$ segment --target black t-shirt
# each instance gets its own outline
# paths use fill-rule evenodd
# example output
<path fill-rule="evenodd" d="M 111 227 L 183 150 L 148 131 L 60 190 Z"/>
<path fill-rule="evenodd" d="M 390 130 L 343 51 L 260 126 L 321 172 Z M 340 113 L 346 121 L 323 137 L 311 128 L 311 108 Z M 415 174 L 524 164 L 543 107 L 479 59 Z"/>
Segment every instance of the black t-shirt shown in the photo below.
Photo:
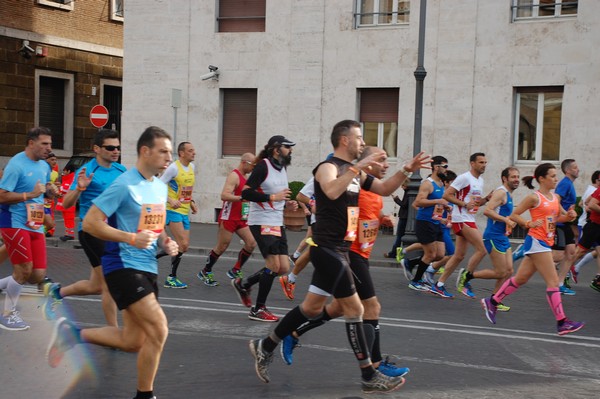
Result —
<path fill-rule="evenodd" d="M 350 247 L 351 241 L 344 240 L 348 226 L 348 207 L 358 207 L 358 200 L 360 188 L 360 174 L 352 179 L 345 192 L 334 200 L 329 199 L 324 193 L 317 179 L 314 182 L 316 209 L 316 222 L 313 228 L 313 240 L 317 245 L 332 248 L 338 248 L 346 251 Z M 336 166 L 338 170 L 337 176 L 344 174 L 352 164 L 336 157 L 333 157 L 328 160 L 321 163 L 312 171 L 314 175 L 322 163 L 330 163 Z"/>

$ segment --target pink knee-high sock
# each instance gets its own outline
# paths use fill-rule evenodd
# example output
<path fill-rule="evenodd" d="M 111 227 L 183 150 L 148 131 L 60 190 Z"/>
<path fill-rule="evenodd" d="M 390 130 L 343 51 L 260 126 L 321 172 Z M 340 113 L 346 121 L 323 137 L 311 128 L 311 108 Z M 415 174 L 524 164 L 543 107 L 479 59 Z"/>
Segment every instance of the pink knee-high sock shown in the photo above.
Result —
<path fill-rule="evenodd" d="M 505 281 L 505 282 L 497 292 L 497 293 L 492 296 L 492 297 L 497 303 L 501 303 L 504 298 L 513 293 L 519 288 L 519 286 L 515 281 L 513 277 L 511 277 L 511 278 Z"/>
<path fill-rule="evenodd" d="M 547 291 L 547 300 L 554 315 L 557 321 L 564 320 L 566 317 L 564 313 L 562 302 L 561 294 L 558 288 L 547 288 L 546 293 Z"/>

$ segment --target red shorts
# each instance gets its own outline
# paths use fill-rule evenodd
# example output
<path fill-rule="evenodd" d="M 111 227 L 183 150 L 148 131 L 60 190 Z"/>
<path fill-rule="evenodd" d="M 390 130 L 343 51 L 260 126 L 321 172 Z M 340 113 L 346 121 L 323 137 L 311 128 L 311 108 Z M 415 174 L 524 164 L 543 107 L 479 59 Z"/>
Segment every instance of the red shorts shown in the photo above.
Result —
<path fill-rule="evenodd" d="M 465 226 L 472 228 L 477 230 L 477 224 L 474 222 L 460 222 L 456 223 L 452 223 L 452 228 L 454 233 L 458 236 L 462 236 L 462 231 Z"/>
<path fill-rule="evenodd" d="M 226 230 L 232 233 L 234 233 L 238 230 L 242 228 L 248 227 L 247 222 L 248 221 L 242 220 L 220 220 L 220 225 Z"/>
<path fill-rule="evenodd" d="M 30 262 L 33 263 L 33 269 L 47 269 L 46 243 L 44 234 L 16 228 L 2 228 L 0 231 L 8 252 L 9 258 L 13 265 L 26 263 Z"/>

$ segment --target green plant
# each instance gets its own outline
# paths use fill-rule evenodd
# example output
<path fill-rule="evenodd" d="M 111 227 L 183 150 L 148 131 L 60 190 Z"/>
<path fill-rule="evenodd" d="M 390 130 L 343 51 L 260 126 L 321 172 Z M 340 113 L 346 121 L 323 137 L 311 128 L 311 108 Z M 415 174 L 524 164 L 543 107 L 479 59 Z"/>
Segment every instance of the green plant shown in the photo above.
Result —
<path fill-rule="evenodd" d="M 291 181 L 293 182 L 289 182 L 289 189 L 291 190 L 290 199 L 292 200 L 296 200 L 297 195 L 304 186 L 304 183 L 299 181 Z"/>

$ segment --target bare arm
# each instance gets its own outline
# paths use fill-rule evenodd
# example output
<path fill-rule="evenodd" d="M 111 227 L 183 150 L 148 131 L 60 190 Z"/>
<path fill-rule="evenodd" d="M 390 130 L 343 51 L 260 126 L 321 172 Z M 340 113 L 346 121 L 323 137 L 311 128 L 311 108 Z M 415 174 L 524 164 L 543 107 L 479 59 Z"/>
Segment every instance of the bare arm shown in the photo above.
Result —
<path fill-rule="evenodd" d="M 447 201 L 443 198 L 437 199 L 430 199 L 426 198 L 433 192 L 433 185 L 429 180 L 425 180 L 420 186 L 416 197 L 414 201 L 414 207 L 428 207 L 433 206 L 437 204 L 443 205 L 447 205 Z"/>
<path fill-rule="evenodd" d="M 532 193 L 526 197 L 513 209 L 513 213 L 512 213 L 509 218 L 524 228 L 539 227 L 545 222 L 542 220 L 536 220 L 528 221 L 521 216 L 525 212 L 537 205 L 539 200 L 536 194 Z"/>
<path fill-rule="evenodd" d="M 35 186 L 33 191 L 29 192 L 11 192 L 4 190 L 0 190 L 0 203 L 9 205 L 27 201 L 28 200 L 38 197 L 46 192 L 46 185 L 41 183 L 38 181 Z"/>
<path fill-rule="evenodd" d="M 502 190 L 495 190 L 492 194 L 483 213 L 485 216 L 493 220 L 505 223 L 511 228 L 515 227 L 516 223 L 509 216 L 505 217 L 500 215 L 496 210 L 499 207 L 505 204 L 507 200 L 507 195 L 506 191 Z"/>
<path fill-rule="evenodd" d="M 374 180 L 372 185 L 370 191 L 379 194 L 383 196 L 387 196 L 391 194 L 401 186 L 403 182 L 407 180 L 409 174 L 420 169 L 430 169 L 430 157 L 423 152 L 420 152 L 410 161 L 403 166 L 392 176 L 384 181 L 377 179 Z M 366 157 L 363 161 L 367 160 L 370 157 Z M 374 159 L 379 161 L 380 159 Z"/>
<path fill-rule="evenodd" d="M 600 203 L 597 199 L 590 196 L 591 197 L 588 197 L 587 205 L 589 210 L 594 211 L 592 212 L 600 213 Z"/>
<path fill-rule="evenodd" d="M 221 193 L 221 200 L 225 201 L 234 202 L 242 201 L 242 197 L 234 194 L 235 189 L 237 188 L 240 182 L 239 177 L 236 172 L 231 172 L 227 177 Z"/>

